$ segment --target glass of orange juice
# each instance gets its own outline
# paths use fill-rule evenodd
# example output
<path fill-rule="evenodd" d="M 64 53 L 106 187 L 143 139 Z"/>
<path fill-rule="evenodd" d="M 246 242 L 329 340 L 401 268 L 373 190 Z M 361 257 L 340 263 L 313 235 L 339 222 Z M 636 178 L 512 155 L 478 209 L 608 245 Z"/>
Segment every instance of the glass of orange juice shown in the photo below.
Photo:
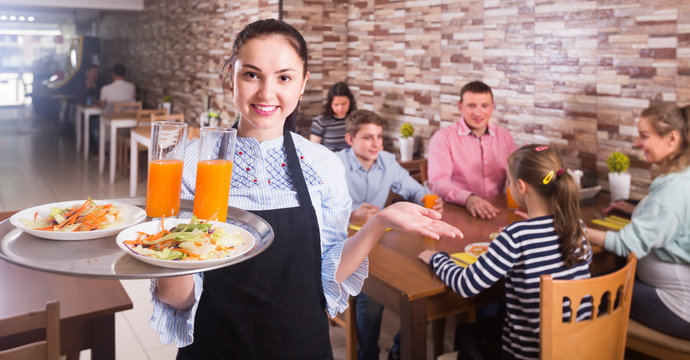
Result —
<path fill-rule="evenodd" d="M 432 192 L 428 186 L 428 182 L 424 182 L 424 186 L 425 194 L 423 201 L 424 201 L 424 206 L 427 208 L 433 208 L 436 204 L 436 200 L 438 199 L 438 195 Z"/>
<path fill-rule="evenodd" d="M 155 218 L 176 216 L 179 212 L 181 186 L 187 127 L 187 123 L 159 121 L 151 124 L 151 143 L 149 149 L 149 162 L 146 201 L 146 210 L 147 216 Z"/>
<path fill-rule="evenodd" d="M 235 129 L 227 127 L 202 127 L 200 131 L 199 156 L 197 167 L 195 194 L 193 212 L 199 219 L 212 220 L 225 222 L 227 219 L 228 199 L 231 180 L 237 132 Z"/>
<path fill-rule="evenodd" d="M 508 208 L 516 209 L 520 207 L 519 206 L 518 204 L 511 195 L 510 186 L 509 186 L 505 189 L 507 189 L 506 198 Z"/>

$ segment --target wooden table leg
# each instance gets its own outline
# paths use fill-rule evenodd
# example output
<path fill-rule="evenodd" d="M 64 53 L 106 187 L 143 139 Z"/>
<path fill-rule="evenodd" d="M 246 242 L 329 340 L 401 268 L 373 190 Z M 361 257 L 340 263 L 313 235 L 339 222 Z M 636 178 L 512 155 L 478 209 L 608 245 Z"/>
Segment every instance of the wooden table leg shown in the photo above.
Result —
<path fill-rule="evenodd" d="M 446 318 L 440 318 L 432 321 L 433 343 L 433 348 L 434 360 L 440 355 L 444 353 L 444 344 L 445 332 Z"/>
<path fill-rule="evenodd" d="M 92 360 L 115 360 L 115 319 L 114 315 L 111 315 L 92 320 L 93 341 L 92 352 Z"/>
<path fill-rule="evenodd" d="M 401 335 L 400 343 L 401 347 L 401 360 L 426 359 L 426 300 L 422 299 L 411 301 L 404 297 L 401 301 L 400 309 Z"/>
<path fill-rule="evenodd" d="M 348 301 L 349 305 L 348 309 L 345 314 L 346 316 L 346 355 L 348 360 L 357 360 L 357 339 L 356 308 L 356 296 L 351 296 Z"/>

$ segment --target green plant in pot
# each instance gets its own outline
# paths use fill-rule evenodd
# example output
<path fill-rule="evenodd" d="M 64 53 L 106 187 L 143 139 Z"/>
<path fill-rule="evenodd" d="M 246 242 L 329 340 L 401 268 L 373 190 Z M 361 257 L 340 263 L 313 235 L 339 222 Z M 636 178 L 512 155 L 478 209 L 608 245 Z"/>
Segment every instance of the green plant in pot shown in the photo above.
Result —
<path fill-rule="evenodd" d="M 163 108 L 167 110 L 165 111 L 169 114 L 171 113 L 172 101 L 172 97 L 168 94 L 164 94 L 163 99 L 162 97 L 163 103 Z"/>
<path fill-rule="evenodd" d="M 630 193 L 631 175 L 627 171 L 630 165 L 630 160 L 628 156 L 620 152 L 617 151 L 610 154 L 606 161 L 607 166 L 609 170 L 608 179 L 609 177 L 609 188 L 611 195 L 611 200 L 616 201 L 629 198 Z"/>
<path fill-rule="evenodd" d="M 402 124 L 400 130 L 401 134 L 400 143 L 400 147 L 401 161 L 411 161 L 414 151 L 414 128 L 408 121 Z"/>

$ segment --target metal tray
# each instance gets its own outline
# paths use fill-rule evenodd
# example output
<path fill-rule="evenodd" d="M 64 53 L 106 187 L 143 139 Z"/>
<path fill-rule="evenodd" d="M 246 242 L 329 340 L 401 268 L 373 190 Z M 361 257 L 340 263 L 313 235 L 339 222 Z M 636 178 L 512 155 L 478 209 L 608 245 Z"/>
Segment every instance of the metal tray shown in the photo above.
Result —
<path fill-rule="evenodd" d="M 16 228 L 7 220 L 0 222 L 0 258 L 17 265 L 36 270 L 66 275 L 110 279 L 142 279 L 185 275 L 219 268 L 243 262 L 258 255 L 267 249 L 275 237 L 270 225 L 258 216 L 240 209 L 229 207 L 227 222 L 245 229 L 255 237 L 257 243 L 249 252 L 231 261 L 219 265 L 197 269 L 172 269 L 155 266 L 140 261 L 120 249 L 115 242 L 116 235 L 92 240 L 70 241 L 60 241 L 48 240 L 35 237 Z M 180 207 L 180 218 L 190 217 L 194 201 L 182 199 Z M 111 200 L 129 203 L 141 207 L 145 206 L 145 198 L 124 198 Z"/>

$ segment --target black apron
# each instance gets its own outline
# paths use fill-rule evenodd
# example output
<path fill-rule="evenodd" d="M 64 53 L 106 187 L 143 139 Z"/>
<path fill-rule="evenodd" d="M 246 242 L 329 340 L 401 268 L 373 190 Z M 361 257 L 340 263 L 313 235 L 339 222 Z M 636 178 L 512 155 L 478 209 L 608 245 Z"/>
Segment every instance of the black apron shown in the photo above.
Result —
<path fill-rule="evenodd" d="M 320 234 L 317 221 L 291 135 L 286 129 L 283 135 L 287 158 L 288 173 L 297 188 L 300 207 L 252 212 L 268 221 L 275 233 L 274 241 L 265 252 L 245 262 L 205 273 L 202 294 L 194 322 L 194 342 L 178 351 L 177 359 L 333 359 L 327 317 L 325 310 L 326 302 L 322 287 Z"/>

